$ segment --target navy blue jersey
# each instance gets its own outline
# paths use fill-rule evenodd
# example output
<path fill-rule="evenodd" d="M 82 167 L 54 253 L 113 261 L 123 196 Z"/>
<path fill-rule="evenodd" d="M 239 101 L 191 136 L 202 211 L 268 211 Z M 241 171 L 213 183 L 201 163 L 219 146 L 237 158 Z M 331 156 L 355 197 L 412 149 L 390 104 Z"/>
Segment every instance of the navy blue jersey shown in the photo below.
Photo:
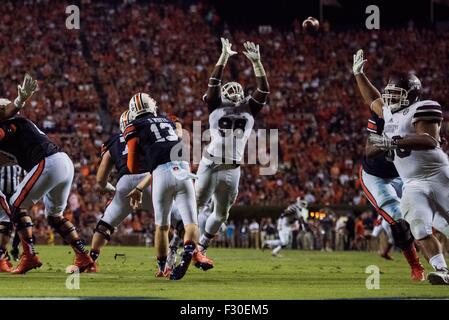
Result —
<path fill-rule="evenodd" d="M 8 153 L 15 157 L 17 160 L 18 165 L 27 171 L 29 171 L 39 163 L 43 159 L 60 151 L 59 147 L 55 144 L 30 120 L 22 117 L 16 116 L 0 122 L 0 150 Z"/>
<path fill-rule="evenodd" d="M 110 154 L 112 162 L 113 162 L 116 170 L 118 174 L 118 181 L 122 176 L 130 173 L 127 167 L 127 163 L 128 153 L 126 142 L 122 134 L 114 134 L 109 140 L 102 145 L 101 158 L 108 150 Z M 147 172 L 149 170 L 145 170 L 145 167 L 142 167 L 141 173 Z"/>
<path fill-rule="evenodd" d="M 162 164 L 177 160 L 181 160 L 179 152 L 175 152 L 173 160 L 172 157 L 172 148 L 181 143 L 181 139 L 177 136 L 175 123 L 171 120 L 164 116 L 154 116 L 151 114 L 136 119 L 125 129 L 124 136 L 128 144 L 130 152 L 130 159 L 128 159 L 128 169 L 131 163 L 139 169 L 131 170 L 134 172 L 145 166 L 150 173 L 158 166 Z M 130 141 L 137 137 L 137 146 L 130 145 Z M 136 155 L 139 159 L 134 158 Z"/>
<path fill-rule="evenodd" d="M 363 170 L 367 173 L 373 175 L 377 177 L 386 179 L 391 178 L 395 178 L 399 176 L 399 175 L 393 163 L 393 162 L 386 160 L 384 153 L 374 157 L 367 158 L 369 157 L 364 156 L 362 164 Z M 383 132 L 385 121 L 373 112 L 372 113 L 370 118 L 368 121 L 367 130 L 369 133 L 373 133 L 381 135 Z"/>

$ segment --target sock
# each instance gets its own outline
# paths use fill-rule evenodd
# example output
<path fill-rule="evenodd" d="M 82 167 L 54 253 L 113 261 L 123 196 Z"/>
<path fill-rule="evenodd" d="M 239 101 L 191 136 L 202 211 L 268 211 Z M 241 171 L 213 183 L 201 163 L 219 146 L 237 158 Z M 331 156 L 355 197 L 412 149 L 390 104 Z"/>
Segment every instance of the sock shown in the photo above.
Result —
<path fill-rule="evenodd" d="M 36 255 L 35 244 L 34 238 L 32 236 L 31 238 L 27 238 L 22 240 L 22 245 L 24 254 L 33 256 Z"/>
<path fill-rule="evenodd" d="M 3 258 L 7 258 L 6 257 L 7 250 L 4 248 L 0 248 L 0 260 L 5 259 Z"/>
<path fill-rule="evenodd" d="M 194 255 L 193 254 L 196 248 L 196 246 L 195 242 L 189 240 L 184 243 L 184 249 L 183 258 L 184 260 L 184 255 L 190 255 L 190 257 Z"/>
<path fill-rule="evenodd" d="M 272 254 L 276 255 L 281 251 L 282 247 L 280 244 L 279 246 L 277 246 L 274 250 L 273 248 Z"/>
<path fill-rule="evenodd" d="M 71 244 L 72 248 L 76 251 L 75 252 L 82 254 L 86 254 L 87 252 L 87 251 L 83 242 L 79 239 L 75 240 L 73 240 Z"/>
<path fill-rule="evenodd" d="M 415 247 L 414 243 L 412 243 L 408 248 L 402 251 L 402 252 L 408 263 L 412 268 L 415 267 L 420 266 L 420 263 L 418 254 Z"/>
<path fill-rule="evenodd" d="M 393 246 L 392 244 L 388 243 L 388 244 L 384 250 L 383 255 L 388 255 Z"/>
<path fill-rule="evenodd" d="M 159 271 L 163 272 L 165 269 L 167 258 L 166 256 L 162 257 L 157 257 L 157 262 L 159 270 Z"/>
<path fill-rule="evenodd" d="M 89 254 L 93 261 L 96 261 L 98 258 L 100 254 L 100 251 L 98 250 L 91 249 Z"/>
<path fill-rule="evenodd" d="M 210 243 L 213 238 L 213 237 L 211 238 L 209 237 L 205 234 L 203 234 L 200 239 L 199 244 L 203 249 L 207 249 Z"/>
<path fill-rule="evenodd" d="M 436 271 L 440 270 L 445 269 L 447 270 L 447 266 L 446 262 L 442 253 L 440 253 L 434 256 L 429 259 L 429 262 Z"/>

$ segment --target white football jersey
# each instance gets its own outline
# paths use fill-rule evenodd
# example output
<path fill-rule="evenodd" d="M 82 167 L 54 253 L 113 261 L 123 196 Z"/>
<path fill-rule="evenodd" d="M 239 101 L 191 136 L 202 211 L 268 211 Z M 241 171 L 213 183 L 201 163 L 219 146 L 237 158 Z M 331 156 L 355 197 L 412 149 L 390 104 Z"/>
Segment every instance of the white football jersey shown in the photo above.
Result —
<path fill-rule="evenodd" d="M 403 137 L 409 134 L 415 134 L 416 132 L 414 124 L 419 121 L 423 120 L 428 121 L 433 120 L 442 121 L 442 111 L 441 106 L 437 102 L 430 100 L 425 100 L 417 102 L 406 108 L 393 113 L 388 107 L 383 106 L 383 114 L 385 122 L 384 133 L 387 137 L 392 138 L 398 136 Z M 447 155 L 440 147 L 429 150 L 403 150 L 399 149 L 395 150 L 394 159 L 395 166 L 401 178 L 405 181 L 408 179 L 422 179 L 433 175 L 439 172 L 443 166 L 449 166 L 449 160 Z"/>
<path fill-rule="evenodd" d="M 222 159 L 224 163 L 241 162 L 243 157 L 246 144 L 251 134 L 254 123 L 254 118 L 250 110 L 249 101 L 250 97 L 245 97 L 238 105 L 233 105 L 224 103 L 218 108 L 211 112 L 209 116 L 209 125 L 211 137 L 211 141 L 207 148 L 207 152 L 215 158 Z"/>

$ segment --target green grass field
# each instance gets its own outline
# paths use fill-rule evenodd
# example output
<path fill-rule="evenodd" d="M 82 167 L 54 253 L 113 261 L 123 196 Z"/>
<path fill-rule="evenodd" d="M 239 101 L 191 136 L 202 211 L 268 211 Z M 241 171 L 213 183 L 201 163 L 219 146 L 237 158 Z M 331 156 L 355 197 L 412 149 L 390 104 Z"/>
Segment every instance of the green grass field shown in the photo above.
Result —
<path fill-rule="evenodd" d="M 67 275 L 64 270 L 72 261 L 73 256 L 68 247 L 58 246 L 38 246 L 44 266 L 25 275 L 0 274 L 0 297 L 133 297 L 153 299 L 319 299 L 365 298 L 449 297 L 449 286 L 432 286 L 428 283 L 411 283 L 408 268 L 402 256 L 395 254 L 395 261 L 385 261 L 373 253 L 349 252 L 331 252 L 282 251 L 283 257 L 273 258 L 268 250 L 264 252 L 248 249 L 209 249 L 209 256 L 215 260 L 217 267 L 206 272 L 198 270 L 192 266 L 185 278 L 176 282 L 154 277 L 155 267 L 154 249 L 139 247 L 108 247 L 103 250 L 100 259 L 100 274 L 81 274 L 80 290 L 68 290 L 65 285 Z M 368 265 L 378 265 L 381 272 L 379 290 L 368 290 L 365 286 L 365 281 L 368 275 L 364 271 Z M 115 253 L 121 253 L 127 256 L 114 259 Z M 426 269 L 430 271 L 430 266 L 426 264 Z"/>

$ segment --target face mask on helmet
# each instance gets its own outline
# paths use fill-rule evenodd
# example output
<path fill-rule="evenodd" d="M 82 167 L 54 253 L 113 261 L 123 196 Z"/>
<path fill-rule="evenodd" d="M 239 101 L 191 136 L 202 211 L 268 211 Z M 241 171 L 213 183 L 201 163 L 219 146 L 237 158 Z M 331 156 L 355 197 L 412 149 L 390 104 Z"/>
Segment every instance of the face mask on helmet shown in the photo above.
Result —
<path fill-rule="evenodd" d="M 133 119 L 129 110 L 123 112 L 120 117 L 119 125 L 120 127 L 120 131 L 123 133 L 128 125 Z"/>
<path fill-rule="evenodd" d="M 233 103 L 237 103 L 244 99 L 244 94 L 242 86 L 239 83 L 235 82 L 229 82 L 222 86 L 221 91 L 222 95 L 225 99 L 230 101 Z"/>
<path fill-rule="evenodd" d="M 129 103 L 129 107 L 130 115 L 133 119 L 140 115 L 148 113 L 154 114 L 152 115 L 157 116 L 157 108 L 156 101 L 147 94 L 145 93 L 136 93 L 131 99 Z"/>
<path fill-rule="evenodd" d="M 415 76 L 412 75 L 407 78 L 391 79 L 385 88 L 382 97 L 384 104 L 392 111 L 390 112 L 395 112 L 409 106 L 419 100 L 419 92 L 421 89 L 421 83 L 419 79 Z"/>

